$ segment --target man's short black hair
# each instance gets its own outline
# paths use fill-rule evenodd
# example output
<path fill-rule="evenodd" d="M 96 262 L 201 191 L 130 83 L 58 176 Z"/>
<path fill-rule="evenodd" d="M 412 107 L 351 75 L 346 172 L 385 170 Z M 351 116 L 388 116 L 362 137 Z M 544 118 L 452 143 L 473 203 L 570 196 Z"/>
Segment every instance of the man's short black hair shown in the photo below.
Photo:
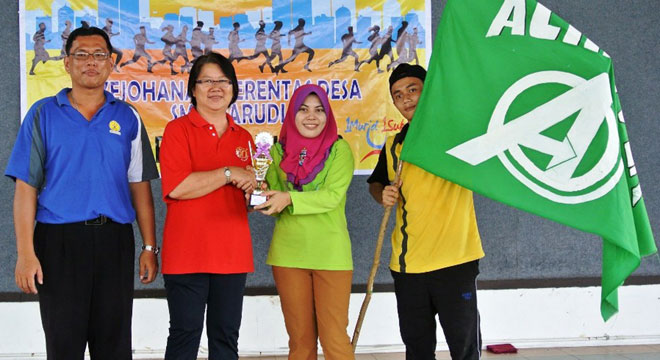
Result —
<path fill-rule="evenodd" d="M 414 77 L 418 78 L 423 82 L 425 81 L 426 71 L 422 66 L 418 65 L 412 65 L 404 63 L 397 66 L 393 71 L 389 78 L 390 92 L 392 87 L 395 82 L 403 78 L 410 77 Z"/>
<path fill-rule="evenodd" d="M 73 43 L 77 37 L 82 36 L 92 36 L 96 35 L 101 36 L 105 40 L 108 51 L 110 54 L 112 51 L 112 46 L 109 37 L 105 31 L 96 27 L 79 27 L 70 33 L 66 43 L 65 50 L 67 55 L 70 55 L 70 51 Z"/>
<path fill-rule="evenodd" d="M 207 64 L 217 64 L 226 77 L 232 82 L 232 98 L 229 104 L 230 106 L 236 101 L 239 91 L 237 79 L 234 67 L 228 59 L 219 53 L 213 52 L 200 56 L 194 61 L 189 75 L 187 91 L 193 105 L 196 106 L 196 99 L 193 93 L 199 75 L 203 66 Z"/>

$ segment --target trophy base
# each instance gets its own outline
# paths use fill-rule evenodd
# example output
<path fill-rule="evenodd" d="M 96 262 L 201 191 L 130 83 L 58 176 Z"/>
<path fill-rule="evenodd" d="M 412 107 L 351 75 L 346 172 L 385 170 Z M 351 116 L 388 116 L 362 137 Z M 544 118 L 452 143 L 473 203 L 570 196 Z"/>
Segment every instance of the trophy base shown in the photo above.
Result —
<path fill-rule="evenodd" d="M 267 197 L 264 195 L 259 194 L 255 194 L 253 193 L 250 198 L 250 201 L 249 206 L 252 207 L 260 205 L 266 202 L 267 201 Z"/>

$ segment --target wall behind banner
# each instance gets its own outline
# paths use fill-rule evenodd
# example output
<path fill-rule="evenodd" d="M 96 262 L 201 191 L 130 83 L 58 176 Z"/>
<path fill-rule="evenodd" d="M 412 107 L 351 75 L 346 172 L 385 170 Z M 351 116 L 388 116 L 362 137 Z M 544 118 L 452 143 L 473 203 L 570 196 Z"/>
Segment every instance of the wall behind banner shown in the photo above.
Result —
<path fill-rule="evenodd" d="M 544 0 L 543 4 L 577 28 L 610 54 L 614 61 L 617 84 L 649 215 L 655 235 L 660 238 L 660 124 L 660 103 L 657 99 L 660 92 L 660 41 L 657 36 L 660 31 L 660 3 L 656 0 L 640 0 L 633 3 L 613 0 Z M 481 263 L 480 288 L 504 288 L 597 285 L 600 280 L 601 240 L 594 236 L 577 231 L 477 196 L 476 203 L 478 220 L 486 254 Z M 20 114 L 18 14 L 18 3 L 6 1 L 5 10 L 0 15 L 0 69 L 4 70 L 0 82 L 2 101 L 0 105 L 0 166 L 4 172 L 19 126 Z M 368 196 L 365 176 L 355 176 L 348 195 L 347 214 L 353 245 L 356 291 L 363 289 L 372 260 L 373 249 L 382 211 Z M 5 177 L 0 182 L 0 301 L 34 300 L 31 296 L 20 296 L 15 285 L 13 272 L 16 256 L 12 216 L 13 182 Z M 264 263 L 273 224 L 272 220 L 258 214 L 251 214 L 250 220 L 255 250 L 256 272 L 248 277 L 248 292 L 254 294 L 275 293 L 270 270 Z M 654 256 L 645 259 L 628 283 L 660 283 L 660 257 Z M 386 266 L 390 248 L 387 240 L 377 280 L 379 290 L 391 290 L 391 281 Z M 165 207 L 160 198 L 160 180 L 152 183 L 157 211 L 157 230 L 161 239 Z M 138 296 L 163 296 L 163 284 L 160 276 L 156 283 L 146 287 L 137 283 Z M 436 29 L 445 1 L 433 1 L 433 34 Z"/>

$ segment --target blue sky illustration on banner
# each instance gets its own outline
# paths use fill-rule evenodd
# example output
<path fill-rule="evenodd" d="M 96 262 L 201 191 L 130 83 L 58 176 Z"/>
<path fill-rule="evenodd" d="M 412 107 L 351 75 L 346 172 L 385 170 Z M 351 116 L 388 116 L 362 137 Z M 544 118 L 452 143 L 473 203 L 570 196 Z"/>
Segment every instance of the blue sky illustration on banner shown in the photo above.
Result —
<path fill-rule="evenodd" d="M 147 38 L 155 44 L 146 44 L 146 49 L 157 49 L 161 46 L 158 42 L 165 26 L 172 25 L 175 33 L 180 33 L 185 25 L 189 34 L 199 21 L 203 22 L 202 30 L 207 32 L 210 28 L 214 29 L 218 48 L 227 48 L 227 38 L 235 22 L 240 24 L 239 33 L 242 48 L 247 49 L 254 48 L 256 41 L 253 35 L 259 28 L 259 20 L 266 22 L 265 33 L 272 31 L 275 21 L 282 22 L 282 34 L 300 25 L 299 18 L 304 21 L 305 31 L 312 31 L 305 41 L 309 47 L 323 49 L 342 48 L 341 38 L 352 25 L 357 42 L 353 48 L 369 48 L 370 44 L 368 38 L 374 25 L 380 26 L 381 35 L 386 35 L 391 24 L 394 41 L 403 21 L 408 21 L 408 31 L 417 30 L 420 48 L 426 48 L 426 31 L 423 11 L 409 11 L 403 18 L 398 0 L 383 0 L 383 11 L 365 8 L 356 13 L 355 0 L 347 0 L 330 2 L 326 0 L 272 0 L 272 6 L 227 16 L 214 17 L 214 11 L 182 6 L 177 13 L 167 13 L 162 16 L 152 17 L 150 13 L 150 0 L 98 0 L 98 10 L 87 7 L 74 11 L 67 0 L 53 0 L 51 4 L 51 15 L 47 15 L 43 10 L 26 10 L 25 15 L 25 38 L 26 50 L 34 50 L 34 42 L 31 38 L 38 29 L 41 22 L 45 25 L 46 49 L 62 49 L 61 34 L 70 22 L 72 30 L 84 24 L 101 28 L 110 26 L 112 32 L 119 35 L 112 37 L 113 46 L 123 49 L 133 48 L 133 36 L 139 32 L 139 27 L 144 26 L 147 31 Z M 294 46 L 293 42 L 282 41 L 282 48 L 289 49 Z"/>

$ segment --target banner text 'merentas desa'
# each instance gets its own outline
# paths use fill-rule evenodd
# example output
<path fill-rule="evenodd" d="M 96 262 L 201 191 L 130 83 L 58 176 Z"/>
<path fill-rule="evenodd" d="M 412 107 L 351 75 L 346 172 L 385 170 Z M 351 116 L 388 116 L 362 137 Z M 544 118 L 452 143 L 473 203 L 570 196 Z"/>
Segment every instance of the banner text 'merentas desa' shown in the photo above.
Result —
<path fill-rule="evenodd" d="M 287 79 L 277 80 L 264 79 L 256 80 L 238 80 L 239 94 L 236 103 L 231 106 L 230 113 L 237 124 L 281 124 L 286 111 L 286 103 L 294 91 L 302 85 L 312 83 L 312 80 Z M 162 80 L 111 80 L 105 83 L 105 89 L 119 99 L 133 103 L 173 103 L 170 107 L 171 120 L 187 113 L 191 105 L 187 92 L 187 82 L 183 80 Z M 362 91 L 357 79 L 316 79 L 315 83 L 325 89 L 331 101 L 362 100 Z"/>

